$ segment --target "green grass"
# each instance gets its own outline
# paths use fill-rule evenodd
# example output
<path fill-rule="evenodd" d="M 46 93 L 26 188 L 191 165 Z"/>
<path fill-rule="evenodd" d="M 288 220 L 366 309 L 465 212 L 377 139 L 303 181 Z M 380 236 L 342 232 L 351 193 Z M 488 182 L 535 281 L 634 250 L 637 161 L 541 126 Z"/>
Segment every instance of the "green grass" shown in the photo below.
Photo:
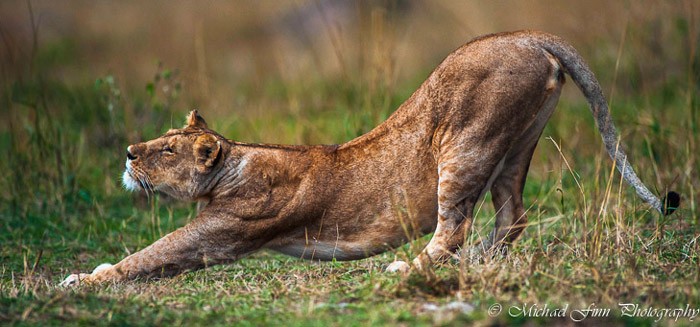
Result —
<path fill-rule="evenodd" d="M 88 271 L 104 261 L 114 263 L 194 218 L 196 206 L 157 196 L 149 198 L 120 189 L 125 145 L 157 136 L 169 128 L 180 126 L 185 113 L 197 103 L 181 86 L 179 73 L 157 64 L 153 81 L 125 83 L 97 73 L 92 81 L 70 86 L 42 72 L 70 59 L 72 43 L 41 48 L 35 59 L 37 69 L 3 79 L 0 102 L 5 120 L 0 131 L 0 201 L 0 325 L 266 325 L 315 326 L 515 324 L 566 324 L 571 318 L 529 318 L 507 315 L 508 309 L 534 305 L 577 310 L 593 307 L 612 310 L 608 317 L 585 319 L 587 323 L 652 324 L 657 317 L 621 317 L 619 303 L 634 303 L 643 308 L 700 308 L 700 222 L 697 210 L 699 123 L 698 54 L 691 58 L 686 72 L 642 93 L 617 91 L 612 105 L 614 116 L 639 177 L 660 194 L 670 188 L 682 193 L 682 209 L 667 218 L 649 210 L 620 179 L 603 149 L 587 107 L 572 82 L 542 137 L 524 191 L 531 223 L 507 257 L 488 258 L 482 263 L 452 262 L 434 268 L 436 279 L 416 274 L 406 277 L 382 273 L 392 260 L 413 258 L 428 240 L 426 236 L 397 250 L 356 262 L 310 262 L 262 251 L 235 263 L 156 281 L 137 281 L 113 285 L 64 289 L 55 286 L 70 273 Z M 215 130 L 238 141 L 283 143 L 339 143 L 365 133 L 385 119 L 420 84 L 426 72 L 399 83 L 373 81 L 372 74 L 361 72 L 334 79 L 315 75 L 295 83 L 278 79 L 263 80 L 261 89 L 240 81 L 236 91 L 245 96 L 230 115 L 212 117 L 200 108 Z M 494 211 L 487 196 L 477 215 L 470 243 L 487 234 L 493 224 Z M 591 63 L 596 71 L 610 71 L 610 58 Z M 451 302 L 464 302 L 474 307 L 472 311 L 449 310 Z M 498 303 L 505 309 L 498 317 L 489 316 L 489 308 Z M 700 320 L 680 317 L 680 324 L 693 324 Z M 634 76 L 624 69 L 618 76 Z M 623 65 L 635 66 L 633 57 Z M 636 86 L 637 80 L 619 83 Z M 662 325 L 675 319 L 662 318 Z"/>

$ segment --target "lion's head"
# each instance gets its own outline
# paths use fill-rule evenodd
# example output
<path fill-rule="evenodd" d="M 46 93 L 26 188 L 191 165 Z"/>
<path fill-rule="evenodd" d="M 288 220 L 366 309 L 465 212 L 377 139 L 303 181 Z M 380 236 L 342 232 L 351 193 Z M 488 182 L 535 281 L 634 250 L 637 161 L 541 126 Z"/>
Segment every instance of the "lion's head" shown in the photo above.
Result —
<path fill-rule="evenodd" d="M 148 193 L 159 191 L 182 200 L 194 200 L 206 195 L 210 188 L 225 154 L 225 148 L 228 144 L 225 138 L 207 128 L 207 124 L 197 111 L 193 110 L 188 116 L 186 125 L 180 129 L 172 129 L 159 138 L 145 142 L 131 145 L 127 147 L 126 169 L 123 175 L 123 183 L 125 188 L 129 190 L 143 190 Z"/>

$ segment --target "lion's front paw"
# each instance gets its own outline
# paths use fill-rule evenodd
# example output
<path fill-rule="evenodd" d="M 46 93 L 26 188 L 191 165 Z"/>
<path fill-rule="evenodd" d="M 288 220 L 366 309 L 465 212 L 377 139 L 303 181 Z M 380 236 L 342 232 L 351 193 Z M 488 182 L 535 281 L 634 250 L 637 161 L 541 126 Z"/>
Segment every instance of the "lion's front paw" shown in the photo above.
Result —
<path fill-rule="evenodd" d="M 71 274 L 58 285 L 61 287 L 76 286 L 82 283 L 86 283 L 95 282 L 96 280 L 95 276 L 99 273 L 104 271 L 112 267 L 113 265 L 108 263 L 104 263 L 99 265 L 93 270 L 91 274 L 84 273 L 76 274 Z"/>
<path fill-rule="evenodd" d="M 399 260 L 392 262 L 385 270 L 385 272 L 392 273 L 397 273 L 406 274 L 410 272 L 410 265 L 404 261 L 397 261 Z"/>
<path fill-rule="evenodd" d="M 64 287 L 75 286 L 79 285 L 81 282 L 87 280 L 90 275 L 91 274 L 82 273 L 78 274 L 72 274 L 70 275 L 59 284 L 60 287 Z"/>

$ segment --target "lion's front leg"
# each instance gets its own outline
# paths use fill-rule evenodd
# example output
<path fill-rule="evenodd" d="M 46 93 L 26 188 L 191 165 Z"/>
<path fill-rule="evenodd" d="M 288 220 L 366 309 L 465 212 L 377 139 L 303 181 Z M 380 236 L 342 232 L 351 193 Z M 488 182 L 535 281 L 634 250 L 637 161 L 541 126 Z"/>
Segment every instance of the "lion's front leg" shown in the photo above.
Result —
<path fill-rule="evenodd" d="M 101 265 L 89 274 L 74 274 L 69 276 L 60 285 L 65 286 L 84 283 L 92 284 L 97 283 L 122 281 L 142 277 L 151 277 L 172 276 L 182 271 L 200 268 L 203 264 L 203 256 L 197 245 L 201 241 L 195 233 L 186 226 L 165 236 L 146 248 L 125 258 L 115 265 Z"/>
<path fill-rule="evenodd" d="M 243 237 L 234 238 L 239 233 L 221 231 L 208 224 L 197 220 L 165 236 L 146 248 L 125 258 L 115 265 L 103 264 L 89 274 L 74 274 L 69 276 L 59 285 L 66 286 L 82 283 L 93 284 L 124 281 L 140 277 L 155 278 L 171 276 L 187 271 L 197 270 L 207 266 L 232 261 L 254 249 L 247 243 Z M 222 235 L 233 236 L 233 237 L 222 237 Z"/>

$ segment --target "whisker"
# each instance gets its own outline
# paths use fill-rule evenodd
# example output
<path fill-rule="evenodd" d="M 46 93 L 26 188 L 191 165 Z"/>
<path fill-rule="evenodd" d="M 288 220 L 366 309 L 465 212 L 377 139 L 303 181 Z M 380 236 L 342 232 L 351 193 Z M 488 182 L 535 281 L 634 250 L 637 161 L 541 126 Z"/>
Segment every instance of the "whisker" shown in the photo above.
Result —
<path fill-rule="evenodd" d="M 134 169 L 135 174 L 134 175 L 149 199 L 152 192 L 153 194 L 153 190 L 149 182 L 150 182 L 147 175 L 143 171 Z"/>
<path fill-rule="evenodd" d="M 147 188 L 147 194 L 154 195 L 155 193 L 149 181 L 145 178 L 145 184 Z"/>
<path fill-rule="evenodd" d="M 148 174 L 144 174 L 145 179 L 147 180 L 147 184 L 152 194 L 155 194 L 154 185 L 154 184 L 150 178 Z"/>
<path fill-rule="evenodd" d="M 141 186 L 144 190 L 148 198 L 149 197 L 150 197 L 148 188 L 146 183 L 142 178 L 138 177 L 137 180 Z"/>

